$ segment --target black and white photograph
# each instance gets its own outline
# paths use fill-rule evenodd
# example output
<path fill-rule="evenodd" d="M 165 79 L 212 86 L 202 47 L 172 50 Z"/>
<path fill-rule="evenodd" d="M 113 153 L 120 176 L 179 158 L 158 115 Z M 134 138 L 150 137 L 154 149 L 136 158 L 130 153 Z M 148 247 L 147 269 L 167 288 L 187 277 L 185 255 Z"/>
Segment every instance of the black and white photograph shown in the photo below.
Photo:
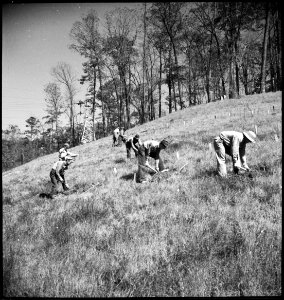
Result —
<path fill-rule="evenodd" d="M 282 295 L 282 13 L 280 1 L 245 2 L 107 2 L 35 3 L 8 1 L 2 4 L 2 300 L 22 297 L 43 298 L 208 297 L 273 297 Z"/>

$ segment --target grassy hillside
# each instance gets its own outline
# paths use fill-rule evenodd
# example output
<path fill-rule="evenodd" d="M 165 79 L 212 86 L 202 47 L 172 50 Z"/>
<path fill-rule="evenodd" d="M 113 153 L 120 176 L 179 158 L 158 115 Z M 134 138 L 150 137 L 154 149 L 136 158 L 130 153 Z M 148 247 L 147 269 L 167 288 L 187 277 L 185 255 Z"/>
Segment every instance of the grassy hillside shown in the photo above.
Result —
<path fill-rule="evenodd" d="M 50 191 L 49 172 L 57 157 L 57 153 L 42 157 L 3 174 L 3 275 L 5 296 L 60 297 L 170 296 L 264 296 L 281 294 L 282 193 L 282 96 L 279 92 L 251 96 L 191 107 L 129 130 L 126 134 L 139 133 L 143 141 L 151 138 L 159 140 L 168 136 L 172 141 L 169 147 L 161 153 L 169 170 L 153 182 L 141 185 L 132 180 L 137 168 L 136 158 L 127 161 L 125 146 L 112 148 L 112 136 L 70 150 L 80 155 L 66 172 L 67 183 L 76 191 L 68 195 L 61 195 L 54 199 L 38 198 L 38 193 Z M 254 178 L 231 176 L 223 180 L 215 176 L 216 160 L 211 145 L 213 138 L 223 130 L 252 130 L 257 124 L 258 142 L 247 146 L 248 165 L 253 169 Z M 228 162 L 229 171 L 232 165 Z"/>

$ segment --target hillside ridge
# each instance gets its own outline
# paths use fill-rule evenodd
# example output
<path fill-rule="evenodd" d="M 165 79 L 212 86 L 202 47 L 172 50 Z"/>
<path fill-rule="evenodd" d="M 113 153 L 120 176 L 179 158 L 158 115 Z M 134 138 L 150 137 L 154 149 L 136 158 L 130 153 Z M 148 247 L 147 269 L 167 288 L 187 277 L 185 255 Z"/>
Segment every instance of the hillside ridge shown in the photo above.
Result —
<path fill-rule="evenodd" d="M 136 158 L 127 159 L 125 146 L 112 148 L 112 136 L 70 149 L 79 155 L 64 174 L 71 191 L 66 194 L 60 194 L 52 199 L 46 196 L 51 187 L 49 173 L 53 164 L 59 158 L 57 153 L 42 157 L 14 169 L 3 176 L 3 268 L 4 290 L 7 296 L 70 297 L 189 296 L 268 296 L 281 294 L 282 221 L 282 104 L 281 93 L 276 92 L 196 106 L 125 131 L 127 135 L 139 133 L 143 141 L 152 138 L 158 140 L 167 137 L 173 142 L 161 153 L 165 166 L 170 169 L 152 182 L 140 184 L 133 180 L 138 168 Z M 216 159 L 212 144 L 213 138 L 223 130 L 253 130 L 256 124 L 258 133 L 257 143 L 246 146 L 247 165 L 253 170 L 253 177 L 233 175 L 230 158 L 228 158 L 228 178 L 216 177 Z"/>
<path fill-rule="evenodd" d="M 232 117 L 237 115 L 235 112 L 236 108 L 238 111 L 238 116 L 243 117 L 241 112 L 240 114 L 240 108 L 247 109 L 247 105 L 252 111 L 255 105 L 255 101 L 264 96 L 262 94 L 253 95 L 245 96 L 239 99 L 230 99 L 188 107 L 182 110 L 174 111 L 172 113 L 162 117 L 134 127 L 126 130 L 125 134 L 129 136 L 139 133 L 143 141 L 147 139 L 161 139 L 164 137 L 174 138 L 174 136 L 168 134 L 173 126 L 178 122 L 179 128 L 177 133 L 188 130 L 194 130 L 194 126 L 198 126 L 204 124 L 204 119 L 209 120 L 215 118 L 215 121 L 220 120 L 224 114 L 223 109 L 228 110 L 228 115 Z M 112 135 L 111 135 L 83 145 L 80 145 L 70 148 L 70 150 L 80 154 L 91 149 L 95 149 L 103 146 L 108 147 L 112 150 Z M 56 161 L 58 155 L 57 152 L 40 157 L 25 164 L 4 172 L 1 174 L 5 175 L 21 169 L 33 162 L 40 161 L 47 159 L 52 161 Z M 212 107 L 222 108 L 221 112 L 217 112 L 213 115 L 209 114 L 208 115 L 204 114 L 203 118 L 199 118 L 203 110 L 208 113 Z M 276 96 L 277 99 L 281 99 L 281 92 L 274 93 L 266 93 L 267 98 L 270 95 Z M 272 108 L 268 103 L 262 107 L 265 110 L 270 108 L 272 113 Z M 212 138 L 219 133 L 215 131 L 211 133 Z M 195 123 L 197 118 L 199 119 L 199 123 Z M 248 117 L 250 112 L 248 109 L 247 113 Z M 79 156 L 78 160 L 82 159 L 82 156 Z"/>

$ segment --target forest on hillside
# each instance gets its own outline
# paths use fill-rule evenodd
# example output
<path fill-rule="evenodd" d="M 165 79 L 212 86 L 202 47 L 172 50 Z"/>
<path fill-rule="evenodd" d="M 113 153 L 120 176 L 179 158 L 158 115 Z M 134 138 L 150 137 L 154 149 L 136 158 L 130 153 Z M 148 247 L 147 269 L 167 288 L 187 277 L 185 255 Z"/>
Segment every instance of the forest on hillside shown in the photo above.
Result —
<path fill-rule="evenodd" d="M 84 58 L 81 78 L 76 78 L 72 70 L 72 66 L 65 62 L 59 62 L 57 66 L 51 67 L 52 82 L 47 83 L 43 88 L 46 96 L 46 116 L 40 120 L 33 115 L 27 121 L 27 129 L 23 134 L 17 125 L 11 124 L 8 129 L 2 130 L 2 170 L 7 170 L 42 155 L 54 152 L 67 140 L 73 147 L 81 143 L 83 134 L 89 132 L 88 140 L 92 141 L 108 135 L 118 126 L 123 126 L 127 129 L 161 117 L 169 113 L 191 106 L 223 99 L 227 101 L 247 95 L 281 90 L 282 80 L 281 15 L 280 2 L 163 2 L 141 3 L 140 9 L 118 8 L 108 12 L 103 16 L 98 16 L 95 9 L 90 11 L 74 22 L 70 32 L 70 40 L 69 49 Z M 88 92 L 83 99 L 78 99 L 76 94 L 81 85 L 88 85 Z M 63 114 L 68 117 L 68 124 L 63 126 L 62 121 Z"/>

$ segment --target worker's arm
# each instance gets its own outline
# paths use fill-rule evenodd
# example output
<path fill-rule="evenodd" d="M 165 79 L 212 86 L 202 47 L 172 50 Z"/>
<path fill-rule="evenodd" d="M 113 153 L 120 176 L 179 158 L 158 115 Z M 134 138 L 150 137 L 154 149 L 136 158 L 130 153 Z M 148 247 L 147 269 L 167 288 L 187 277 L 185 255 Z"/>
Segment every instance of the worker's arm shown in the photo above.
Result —
<path fill-rule="evenodd" d="M 145 160 L 146 158 L 145 165 L 148 166 L 149 166 L 149 150 L 146 146 L 145 148 Z"/>
<path fill-rule="evenodd" d="M 239 144 L 240 146 L 239 138 L 236 136 L 235 135 L 232 139 L 231 152 L 233 163 L 233 165 L 237 167 L 240 166 L 239 163 Z"/>
<path fill-rule="evenodd" d="M 67 150 L 67 155 L 71 155 L 69 156 L 74 157 L 78 156 L 78 154 L 72 153 L 68 151 Z"/>
<path fill-rule="evenodd" d="M 244 145 L 241 145 L 240 150 L 239 148 L 240 158 L 241 162 L 243 166 L 246 170 L 250 170 L 250 169 L 247 164 L 245 152 L 246 146 L 246 144 L 242 144 Z"/>
<path fill-rule="evenodd" d="M 138 151 L 138 150 L 135 146 L 133 142 L 133 139 L 131 139 L 131 147 L 132 147 L 134 151 Z"/>

